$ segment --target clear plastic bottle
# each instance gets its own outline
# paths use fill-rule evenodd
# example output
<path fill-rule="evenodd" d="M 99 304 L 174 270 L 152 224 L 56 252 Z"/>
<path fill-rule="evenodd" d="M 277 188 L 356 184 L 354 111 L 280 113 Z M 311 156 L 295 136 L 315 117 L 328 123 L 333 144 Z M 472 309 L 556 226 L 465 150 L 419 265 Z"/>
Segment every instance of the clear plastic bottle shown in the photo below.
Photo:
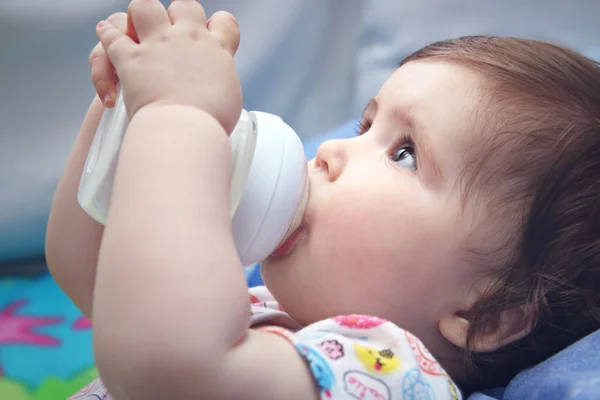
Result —
<path fill-rule="evenodd" d="M 232 149 L 232 170 L 230 208 L 234 241 L 243 265 L 250 265 L 264 260 L 300 226 L 308 199 L 307 165 L 301 141 L 295 132 L 277 116 L 270 114 L 243 110 L 238 123 L 229 138 Z M 122 96 L 120 92 L 115 107 L 105 110 L 90 149 L 79 186 L 78 201 L 82 208 L 95 220 L 104 224 L 108 216 L 110 201 L 120 148 L 128 123 Z"/>

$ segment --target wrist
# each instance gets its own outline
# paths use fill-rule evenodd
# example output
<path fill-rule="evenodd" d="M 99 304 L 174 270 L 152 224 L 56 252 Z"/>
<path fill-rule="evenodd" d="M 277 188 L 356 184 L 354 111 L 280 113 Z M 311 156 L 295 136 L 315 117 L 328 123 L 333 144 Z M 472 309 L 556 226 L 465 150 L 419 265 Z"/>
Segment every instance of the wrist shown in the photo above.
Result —
<path fill-rule="evenodd" d="M 122 220 L 135 218 L 136 213 L 144 216 L 143 219 L 159 210 L 163 211 L 170 221 L 192 220 L 190 214 L 195 213 L 194 218 L 199 218 L 197 210 L 203 210 L 202 219 L 206 225 L 213 227 L 229 224 L 229 195 L 231 175 L 231 148 L 228 137 L 219 122 L 207 112 L 190 106 L 174 105 L 155 105 L 142 108 L 132 117 L 123 141 L 119 158 L 111 207 L 113 218 L 118 214 Z M 189 214 L 184 219 L 175 216 Z M 192 208 L 187 210 L 184 204 Z M 123 209 L 120 215 L 118 209 Z M 157 225 L 163 226 L 166 222 Z"/>
<path fill-rule="evenodd" d="M 227 133 L 218 120 L 206 111 L 189 105 L 161 104 L 154 103 L 138 110 L 131 119 L 123 141 L 121 153 L 136 153 L 134 158 L 144 158 L 143 154 L 149 157 L 148 162 L 159 162 L 158 153 L 167 156 L 177 154 L 178 158 L 169 161 L 179 164 L 188 162 L 188 158 L 196 159 L 201 154 L 204 160 L 220 170 L 229 169 L 231 161 L 231 148 Z"/>
<path fill-rule="evenodd" d="M 176 104 L 156 102 L 142 107 L 131 117 L 131 121 L 142 119 L 155 122 L 161 125 L 165 123 L 176 123 L 201 124 L 204 126 L 208 125 L 213 127 L 212 131 L 221 131 L 225 136 L 229 135 L 217 118 L 208 112 L 200 108 L 184 104 Z"/>

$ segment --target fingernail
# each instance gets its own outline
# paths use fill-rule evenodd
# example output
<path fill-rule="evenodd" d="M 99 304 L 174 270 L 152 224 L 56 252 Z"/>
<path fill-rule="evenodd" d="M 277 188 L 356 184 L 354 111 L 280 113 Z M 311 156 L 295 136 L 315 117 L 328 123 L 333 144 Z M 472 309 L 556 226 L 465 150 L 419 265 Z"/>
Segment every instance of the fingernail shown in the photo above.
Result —
<path fill-rule="evenodd" d="M 101 21 L 97 24 L 98 29 L 99 28 L 101 28 L 109 24 L 108 23 L 108 22 L 104 20 L 103 20 Z"/>
<path fill-rule="evenodd" d="M 104 95 L 103 99 L 103 103 L 105 106 L 109 104 L 109 102 L 112 102 L 112 95 L 109 93 L 108 93 Z"/>

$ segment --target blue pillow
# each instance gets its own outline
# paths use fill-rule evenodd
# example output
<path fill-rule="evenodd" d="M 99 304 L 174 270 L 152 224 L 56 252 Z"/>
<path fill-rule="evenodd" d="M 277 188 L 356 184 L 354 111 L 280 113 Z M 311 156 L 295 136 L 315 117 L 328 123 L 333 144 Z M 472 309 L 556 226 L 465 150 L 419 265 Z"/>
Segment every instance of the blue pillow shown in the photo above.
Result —
<path fill-rule="evenodd" d="M 503 389 L 496 389 L 482 393 L 476 393 L 470 396 L 468 400 L 591 400 L 600 398 L 600 331 L 596 331 L 550 358 L 534 367 L 520 373 Z"/>

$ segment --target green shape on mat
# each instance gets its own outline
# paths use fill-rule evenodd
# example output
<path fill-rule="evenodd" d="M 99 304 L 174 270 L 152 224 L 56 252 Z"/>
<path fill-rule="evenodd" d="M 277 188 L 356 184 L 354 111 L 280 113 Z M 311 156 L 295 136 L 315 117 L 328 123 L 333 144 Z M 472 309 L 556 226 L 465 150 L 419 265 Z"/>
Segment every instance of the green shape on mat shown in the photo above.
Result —
<path fill-rule="evenodd" d="M 78 374 L 70 380 L 64 380 L 53 377 L 46 379 L 38 388 L 31 400 L 63 400 L 68 398 L 85 386 L 98 376 L 96 368 L 92 367 Z"/>
<path fill-rule="evenodd" d="M 29 390 L 26 386 L 19 382 L 4 378 L 0 378 L 0 398 L 4 399 L 17 400 L 34 400 L 33 396 Z"/>
<path fill-rule="evenodd" d="M 21 382 L 6 378 L 0 378 L 0 399 L 21 400 L 65 400 L 74 394 L 89 383 L 98 376 L 96 368 L 93 367 L 86 370 L 69 380 L 63 380 L 53 377 L 46 379 L 36 390 L 32 391 L 28 386 Z"/>

